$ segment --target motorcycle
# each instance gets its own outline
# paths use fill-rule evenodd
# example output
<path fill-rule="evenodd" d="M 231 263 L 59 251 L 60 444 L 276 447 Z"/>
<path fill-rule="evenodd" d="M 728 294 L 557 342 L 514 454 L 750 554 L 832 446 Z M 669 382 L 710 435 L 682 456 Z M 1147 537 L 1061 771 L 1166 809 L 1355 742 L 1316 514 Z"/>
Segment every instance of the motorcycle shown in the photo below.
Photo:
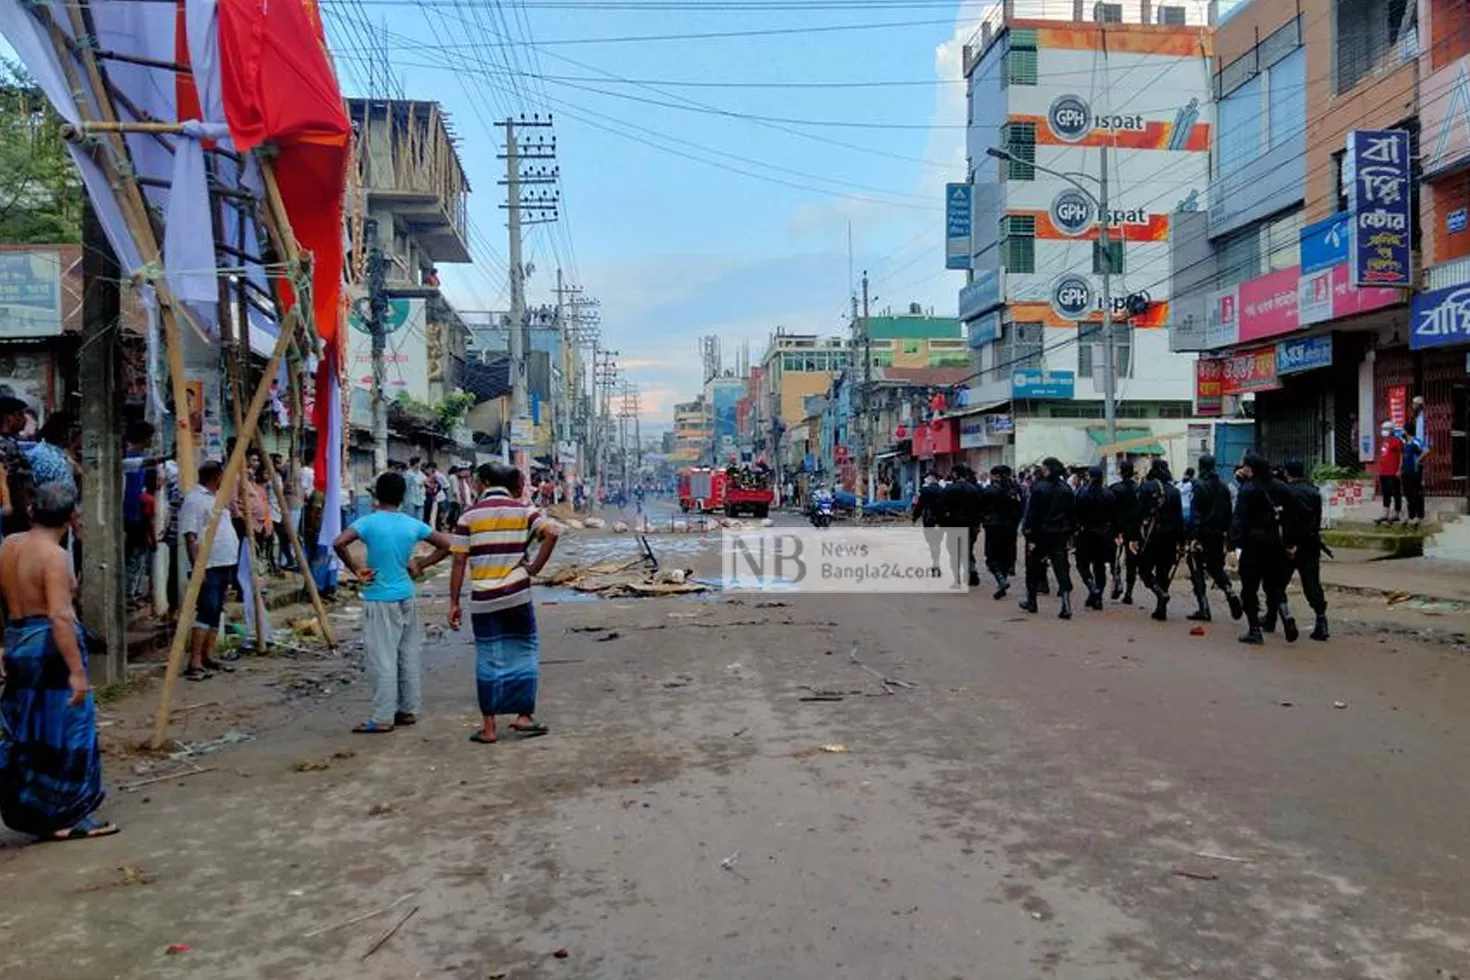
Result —
<path fill-rule="evenodd" d="M 824 529 L 830 526 L 833 516 L 833 504 L 829 501 L 814 502 L 809 513 L 809 518 L 814 528 Z"/>

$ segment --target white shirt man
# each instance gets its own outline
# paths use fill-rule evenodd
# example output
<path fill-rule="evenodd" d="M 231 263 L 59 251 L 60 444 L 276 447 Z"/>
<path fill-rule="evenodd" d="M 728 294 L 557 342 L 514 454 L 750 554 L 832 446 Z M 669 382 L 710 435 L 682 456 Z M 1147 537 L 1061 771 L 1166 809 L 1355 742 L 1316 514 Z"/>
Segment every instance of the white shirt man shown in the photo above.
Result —
<path fill-rule="evenodd" d="M 196 535 L 196 546 L 202 544 L 216 498 L 215 491 L 199 483 L 185 497 L 180 510 L 179 521 L 179 535 L 186 540 L 189 535 Z M 205 568 L 235 567 L 238 561 L 240 542 L 227 511 L 220 519 L 210 551 L 205 561 Z"/>

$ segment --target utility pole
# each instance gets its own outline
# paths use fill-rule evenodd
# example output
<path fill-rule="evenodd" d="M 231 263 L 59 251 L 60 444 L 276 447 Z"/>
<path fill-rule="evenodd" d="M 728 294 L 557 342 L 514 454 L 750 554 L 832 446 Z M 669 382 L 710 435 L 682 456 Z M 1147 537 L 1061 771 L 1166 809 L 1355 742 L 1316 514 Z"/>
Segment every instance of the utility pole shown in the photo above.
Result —
<path fill-rule="evenodd" d="M 864 390 L 863 405 L 864 439 L 866 482 L 866 499 L 870 502 L 874 500 L 875 480 L 873 470 L 875 460 L 872 403 L 872 370 L 869 279 L 865 269 L 862 278 L 862 325 Z"/>
<path fill-rule="evenodd" d="M 1100 145 L 1099 212 L 1099 238 L 1103 259 L 1102 284 L 1102 329 L 1104 336 L 1104 353 L 1106 364 L 1104 375 L 1104 398 L 1106 439 L 1109 446 L 1115 445 L 1117 440 L 1116 409 L 1116 365 L 1111 286 L 1112 264 L 1111 259 L 1108 158 L 1106 145 Z M 1111 476 L 1112 462 L 1106 458 L 1103 462 L 1105 471 Z"/>
<path fill-rule="evenodd" d="M 522 260 L 522 234 L 524 225 L 555 221 L 559 193 L 542 190 L 523 193 L 523 189 L 530 186 L 555 184 L 559 176 L 556 169 L 543 166 L 522 169 L 525 161 L 555 160 L 555 137 L 537 136 L 531 139 L 517 130 L 546 130 L 553 125 L 551 116 L 535 115 L 531 118 L 507 119 L 498 124 L 505 129 L 505 152 L 500 155 L 506 162 L 506 176 L 500 183 L 507 188 L 507 201 L 501 206 L 508 211 L 509 270 L 511 303 L 508 343 L 511 362 L 511 429 L 531 415 L 528 389 L 529 317 L 524 286 L 528 271 Z"/>
<path fill-rule="evenodd" d="M 368 306 L 368 324 L 371 341 L 372 379 L 371 403 L 374 450 L 374 472 L 381 474 L 388 468 L 388 437 L 385 360 L 387 299 L 385 286 L 386 272 L 386 261 L 378 242 L 378 221 L 369 217 L 364 223 L 364 241 L 367 248 Z"/>
<path fill-rule="evenodd" d="M 78 357 L 79 419 L 83 436 L 81 462 L 88 477 L 81 482 L 82 496 L 78 503 L 89 533 L 85 545 L 85 567 L 79 577 L 82 618 L 102 636 L 105 650 L 95 652 L 90 664 L 90 679 L 96 685 L 125 679 L 127 655 L 125 632 L 126 618 L 122 500 L 123 478 L 120 429 L 121 355 L 118 342 L 120 310 L 119 265 L 88 197 L 83 200 L 83 313 L 82 340 Z M 175 412 L 184 412 L 184 407 L 175 405 Z M 169 560 L 177 560 L 171 550 Z"/>

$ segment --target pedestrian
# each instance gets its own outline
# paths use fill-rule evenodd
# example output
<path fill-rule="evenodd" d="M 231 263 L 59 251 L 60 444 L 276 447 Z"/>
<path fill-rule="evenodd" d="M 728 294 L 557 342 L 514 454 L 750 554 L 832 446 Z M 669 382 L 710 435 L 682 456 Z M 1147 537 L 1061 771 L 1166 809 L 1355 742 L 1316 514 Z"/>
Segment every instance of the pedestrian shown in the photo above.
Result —
<path fill-rule="evenodd" d="M 1124 459 L 1119 465 L 1120 479 L 1108 487 L 1114 498 L 1117 517 L 1117 531 L 1112 572 L 1113 577 L 1112 600 L 1127 605 L 1132 605 L 1138 566 L 1138 554 L 1142 541 L 1142 529 L 1134 462 Z"/>
<path fill-rule="evenodd" d="M 1294 458 L 1286 460 L 1284 467 L 1287 478 L 1287 487 L 1297 504 L 1293 547 L 1288 552 L 1292 570 L 1299 576 L 1304 597 L 1315 614 L 1315 624 L 1309 639 L 1320 642 L 1328 640 L 1330 634 L 1326 614 L 1327 604 L 1321 581 L 1321 556 L 1328 550 L 1321 536 L 1323 504 L 1320 489 L 1306 476 L 1303 461 Z"/>
<path fill-rule="evenodd" d="M 460 517 L 453 540 L 454 563 L 450 586 L 449 626 L 457 630 L 462 622 L 461 593 L 467 576 L 470 581 L 470 619 L 476 647 L 476 680 L 482 726 L 469 738 L 484 745 L 498 741 L 496 715 L 516 715 L 507 728 L 521 736 L 545 735 L 549 729 L 534 719 L 538 692 L 540 647 L 530 581 L 545 565 L 555 548 L 558 527 L 522 498 L 524 488 L 521 470 L 496 460 L 481 465 L 477 472 L 479 500 Z M 534 543 L 540 543 L 535 555 L 528 563 L 525 552 Z"/>
<path fill-rule="evenodd" d="M 1018 530 L 1022 514 L 1022 501 L 1019 487 L 1012 478 L 1010 467 L 999 464 L 990 468 L 991 480 L 982 492 L 982 516 L 985 532 L 985 557 L 987 569 L 994 578 L 997 586 L 992 599 L 999 600 L 1005 598 L 1009 587 L 1009 579 L 1015 575 Z"/>
<path fill-rule="evenodd" d="M 1193 497 L 1195 491 L 1196 475 L 1195 469 L 1191 467 L 1186 467 L 1182 478 L 1177 485 L 1181 500 L 1181 508 L 1185 525 L 1187 529 L 1191 518 Z"/>
<path fill-rule="evenodd" d="M 213 657 L 227 594 L 235 578 L 241 543 L 231 520 L 222 513 L 210 550 L 202 553 L 203 540 L 217 502 L 217 495 L 222 483 L 223 469 L 219 463 L 211 460 L 200 465 L 197 484 L 184 499 L 179 516 L 179 530 L 182 535 L 191 567 L 204 563 L 205 575 L 198 598 L 190 638 L 190 661 L 182 676 L 191 681 L 203 681 L 213 676 L 216 671 L 233 672 L 234 666 L 216 661 Z"/>
<path fill-rule="evenodd" d="M 1156 606 L 1150 617 L 1161 622 L 1167 620 L 1167 607 L 1170 600 L 1169 587 L 1182 552 L 1184 523 L 1181 498 L 1165 460 L 1156 457 L 1152 463 L 1144 481 L 1137 490 L 1144 539 L 1139 546 L 1139 576 L 1155 598 Z"/>
<path fill-rule="evenodd" d="M 422 522 L 432 527 L 434 526 L 434 510 L 440 499 L 441 482 L 438 476 L 436 464 L 429 462 L 423 466 L 423 488 L 424 499 L 422 509 Z"/>
<path fill-rule="evenodd" d="M 915 499 L 911 515 L 911 523 L 922 523 L 925 537 L 931 553 L 931 574 L 937 578 L 940 574 L 940 555 L 943 545 L 943 531 L 940 520 L 942 512 L 942 489 L 937 474 L 931 470 L 926 472 L 923 484 Z"/>
<path fill-rule="evenodd" d="M 1289 531 L 1296 509 L 1294 498 L 1289 491 L 1273 478 L 1267 461 L 1257 453 L 1249 452 L 1243 457 L 1239 473 L 1241 483 L 1234 510 L 1230 538 L 1232 545 L 1240 550 L 1239 569 L 1243 610 L 1248 630 L 1238 638 L 1242 644 L 1262 644 L 1264 623 L 1261 614 L 1261 592 L 1264 587 L 1266 605 L 1273 617 L 1280 615 L 1288 642 L 1295 642 L 1298 633 L 1288 606 L 1285 591 L 1288 574 Z"/>
<path fill-rule="evenodd" d="M 26 403 L 20 399 L 10 395 L 0 396 L 0 475 L 6 482 L 10 507 L 0 522 L 0 534 L 6 536 L 28 530 L 30 525 L 30 504 L 34 486 L 29 459 L 20 446 L 20 435 L 28 424 Z"/>
<path fill-rule="evenodd" d="M 425 478 L 421 465 L 421 460 L 419 456 L 414 456 L 409 459 L 407 468 L 402 471 L 406 481 L 406 494 L 404 506 L 408 513 L 418 515 L 422 513 L 425 504 L 426 496 Z"/>
<path fill-rule="evenodd" d="M 415 596 L 415 579 L 447 555 L 452 543 L 450 537 L 402 510 L 407 484 L 402 474 L 386 471 L 376 480 L 373 512 L 349 525 L 332 543 L 337 556 L 364 586 L 360 596 L 363 601 L 363 632 L 366 673 L 373 690 L 371 716 L 352 729 L 357 734 L 379 734 L 416 723 L 421 704 L 423 631 Z M 414 557 L 415 547 L 426 540 L 436 551 L 420 560 Z M 359 540 L 366 546 L 365 562 L 359 562 L 349 547 Z"/>
<path fill-rule="evenodd" d="M 1400 472 L 1402 491 L 1405 499 L 1408 524 L 1417 529 L 1422 527 L 1425 515 L 1423 459 L 1427 451 L 1418 436 L 1411 431 L 1400 430 L 1396 433 L 1404 444 Z"/>
<path fill-rule="evenodd" d="M 1075 500 L 1073 492 L 1066 482 L 1062 464 L 1055 457 L 1049 457 L 1041 464 L 1046 475 L 1033 484 L 1021 529 L 1026 541 L 1026 598 L 1020 602 L 1020 609 L 1033 614 L 1038 611 L 1036 596 L 1045 578 L 1048 565 L 1056 578 L 1061 605 L 1058 618 L 1070 619 L 1072 615 L 1070 596 L 1072 588 L 1067 547 L 1075 529 Z"/>
<path fill-rule="evenodd" d="M 58 481 L 68 483 L 76 496 L 78 467 L 71 452 L 80 431 L 69 412 L 58 411 L 50 414 L 38 432 L 38 441 L 26 452 L 32 473 L 33 485 L 37 489 L 45 484 Z"/>
<path fill-rule="evenodd" d="M 941 505 L 949 532 L 954 582 L 958 587 L 962 581 L 969 587 L 979 586 L 980 579 L 976 562 L 975 548 L 983 518 L 984 498 L 971 469 L 965 463 L 953 467 L 950 482 L 941 495 Z"/>
<path fill-rule="evenodd" d="M 1403 501 L 1401 474 L 1404 443 L 1398 435 L 1395 424 L 1389 419 L 1381 423 L 1378 453 L 1379 492 L 1383 503 L 1383 515 L 1374 522 L 1381 524 L 1398 522 L 1402 519 Z"/>
<path fill-rule="evenodd" d="M 1107 583 L 1107 569 L 1114 555 L 1117 524 L 1117 503 L 1111 492 L 1103 483 L 1103 471 L 1099 465 L 1088 468 L 1088 480 L 1076 494 L 1076 558 L 1079 574 L 1088 591 L 1085 608 L 1100 610 L 1104 609 L 1103 596 Z"/>
<path fill-rule="evenodd" d="M 88 679 L 88 656 L 84 632 L 75 615 L 76 579 L 62 539 L 74 528 L 78 514 L 76 488 L 62 481 L 51 481 L 39 487 L 33 501 L 34 527 L 7 537 L 0 547 L 0 588 L 8 617 L 0 699 L 0 818 L 10 829 L 45 840 L 67 841 L 115 834 L 119 828 L 94 816 L 105 797 L 95 706 Z"/>
<path fill-rule="evenodd" d="M 1233 512 L 1231 492 L 1218 475 L 1216 458 L 1207 454 L 1199 458 L 1199 476 L 1194 482 L 1192 505 L 1186 520 L 1187 533 L 1186 556 L 1198 609 L 1185 617 L 1190 621 L 1211 622 L 1212 614 L 1207 594 L 1210 581 L 1224 592 L 1232 619 L 1239 620 L 1244 612 L 1241 602 L 1234 590 L 1225 566 L 1227 543 Z"/>

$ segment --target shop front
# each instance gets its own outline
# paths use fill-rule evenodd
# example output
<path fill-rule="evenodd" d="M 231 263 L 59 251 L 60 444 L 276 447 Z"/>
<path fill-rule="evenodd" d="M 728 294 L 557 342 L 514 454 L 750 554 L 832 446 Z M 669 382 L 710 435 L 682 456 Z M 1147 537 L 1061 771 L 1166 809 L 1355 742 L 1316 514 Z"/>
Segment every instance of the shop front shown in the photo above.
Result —
<path fill-rule="evenodd" d="M 914 428 L 912 438 L 912 455 L 924 471 L 933 470 L 942 476 L 947 475 L 957 461 L 960 450 L 958 418 L 942 417 L 930 421 L 917 423 Z"/>

